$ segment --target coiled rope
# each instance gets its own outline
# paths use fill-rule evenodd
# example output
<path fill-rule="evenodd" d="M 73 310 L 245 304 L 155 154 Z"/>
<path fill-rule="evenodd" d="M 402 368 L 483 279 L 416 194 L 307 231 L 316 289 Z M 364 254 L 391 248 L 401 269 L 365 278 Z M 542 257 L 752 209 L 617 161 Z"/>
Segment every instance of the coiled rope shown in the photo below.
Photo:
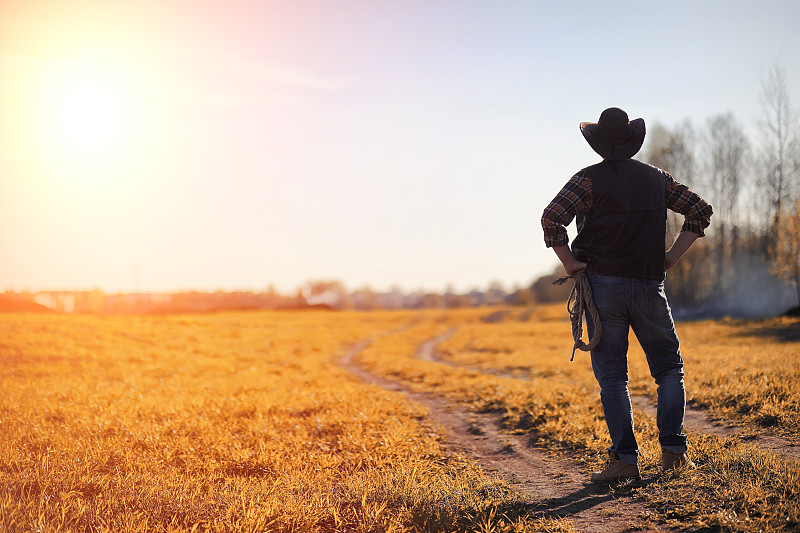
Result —
<path fill-rule="evenodd" d="M 574 277 L 574 283 L 567 302 L 567 309 L 569 314 L 574 342 L 572 353 L 570 360 L 574 362 L 575 350 L 589 351 L 595 348 L 599 342 L 602 329 L 600 318 L 593 300 L 591 286 L 585 270 L 580 270 Z M 583 333 L 583 317 L 585 311 L 591 315 L 594 328 L 593 334 L 587 345 L 582 339 Z M 573 277 L 565 276 L 554 281 L 554 285 L 561 285 Z"/>

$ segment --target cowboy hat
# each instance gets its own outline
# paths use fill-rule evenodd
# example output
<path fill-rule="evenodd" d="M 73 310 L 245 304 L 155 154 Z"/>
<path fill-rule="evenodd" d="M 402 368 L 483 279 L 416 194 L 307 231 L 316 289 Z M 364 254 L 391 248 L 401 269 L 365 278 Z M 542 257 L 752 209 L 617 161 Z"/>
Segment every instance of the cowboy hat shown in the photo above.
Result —
<path fill-rule="evenodd" d="M 645 123 L 641 117 L 630 122 L 626 112 L 619 108 L 613 107 L 603 111 L 597 123 L 583 122 L 580 125 L 581 132 L 593 150 L 605 159 L 616 161 L 624 161 L 634 156 L 639 150 L 643 143 L 645 135 Z"/>

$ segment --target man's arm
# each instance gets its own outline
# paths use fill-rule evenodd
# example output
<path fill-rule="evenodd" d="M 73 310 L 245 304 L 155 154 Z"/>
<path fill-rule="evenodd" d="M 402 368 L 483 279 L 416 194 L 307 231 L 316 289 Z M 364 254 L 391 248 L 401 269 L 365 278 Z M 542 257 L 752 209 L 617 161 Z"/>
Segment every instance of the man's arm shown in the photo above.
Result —
<path fill-rule="evenodd" d="M 709 226 L 710 220 L 713 213 L 712 207 L 687 187 L 674 180 L 671 175 L 667 174 L 667 208 L 684 215 L 685 219 L 682 228 L 669 250 L 665 254 L 665 270 L 672 268 L 688 250 L 697 239 L 704 236 L 704 229 Z"/>
<path fill-rule="evenodd" d="M 692 245 L 700 236 L 699 234 L 689 231 L 681 231 L 676 238 L 673 244 L 665 254 L 665 269 L 667 271 L 675 265 L 688 250 Z"/>
<path fill-rule="evenodd" d="M 710 219 L 713 213 L 712 206 L 708 204 L 699 196 L 684 185 L 674 180 L 671 175 L 667 174 L 666 187 L 666 197 L 667 207 L 671 210 L 684 215 L 685 219 L 682 228 L 682 232 L 690 232 L 700 237 L 704 237 L 704 229 L 708 227 L 710 223 Z"/>
<path fill-rule="evenodd" d="M 568 239 L 566 227 L 574 218 L 579 211 L 586 211 L 590 208 L 591 198 L 591 182 L 583 170 L 572 177 L 545 209 L 542 218 L 542 224 L 544 232 L 546 247 L 552 247 L 570 277 L 573 276 L 579 271 L 587 267 L 586 263 L 579 261 L 575 258 L 568 245 Z"/>

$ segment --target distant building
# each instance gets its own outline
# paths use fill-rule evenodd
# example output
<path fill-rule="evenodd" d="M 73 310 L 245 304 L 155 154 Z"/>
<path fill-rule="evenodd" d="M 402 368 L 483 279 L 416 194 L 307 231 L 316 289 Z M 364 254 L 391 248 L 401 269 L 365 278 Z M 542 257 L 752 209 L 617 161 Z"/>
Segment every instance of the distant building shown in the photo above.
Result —
<path fill-rule="evenodd" d="M 38 292 L 33 295 L 33 299 L 36 303 L 60 312 L 71 313 L 75 312 L 76 308 L 76 300 L 74 292 L 56 291 L 50 291 L 46 292 Z"/>

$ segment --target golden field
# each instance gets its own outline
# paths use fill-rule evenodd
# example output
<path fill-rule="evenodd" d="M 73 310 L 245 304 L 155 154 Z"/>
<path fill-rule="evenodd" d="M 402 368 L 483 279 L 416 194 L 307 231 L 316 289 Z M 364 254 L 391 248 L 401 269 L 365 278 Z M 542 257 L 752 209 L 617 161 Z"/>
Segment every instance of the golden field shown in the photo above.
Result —
<path fill-rule="evenodd" d="M 0 531 L 573 531 L 569 520 L 538 518 L 523 495 L 470 460 L 446 454 L 441 442 L 441 429 L 431 423 L 424 408 L 395 393 L 362 383 L 336 363 L 362 340 L 372 341 L 354 357 L 359 366 L 411 388 L 445 397 L 466 409 L 501 412 L 507 430 L 534 434 L 538 445 L 560 452 L 589 471 L 600 465 L 608 439 L 587 354 L 579 352 L 570 364 L 571 336 L 563 305 L 507 310 L 480 309 L 386 312 L 262 312 L 156 317 L 4 314 L 0 319 Z M 698 469 L 661 475 L 654 418 L 636 413 L 645 481 L 611 487 L 620 494 L 635 494 L 661 520 L 675 528 L 747 531 L 792 531 L 800 524 L 800 466 L 739 439 L 690 434 L 691 451 Z M 781 434 L 797 441 L 800 398 L 800 321 L 785 319 L 755 321 L 718 321 L 679 323 L 690 402 L 757 432 Z M 631 349 L 631 390 L 651 395 L 654 387 L 640 351 Z M 416 358 L 421 343 L 445 334 L 438 346 L 442 363 Z"/>

